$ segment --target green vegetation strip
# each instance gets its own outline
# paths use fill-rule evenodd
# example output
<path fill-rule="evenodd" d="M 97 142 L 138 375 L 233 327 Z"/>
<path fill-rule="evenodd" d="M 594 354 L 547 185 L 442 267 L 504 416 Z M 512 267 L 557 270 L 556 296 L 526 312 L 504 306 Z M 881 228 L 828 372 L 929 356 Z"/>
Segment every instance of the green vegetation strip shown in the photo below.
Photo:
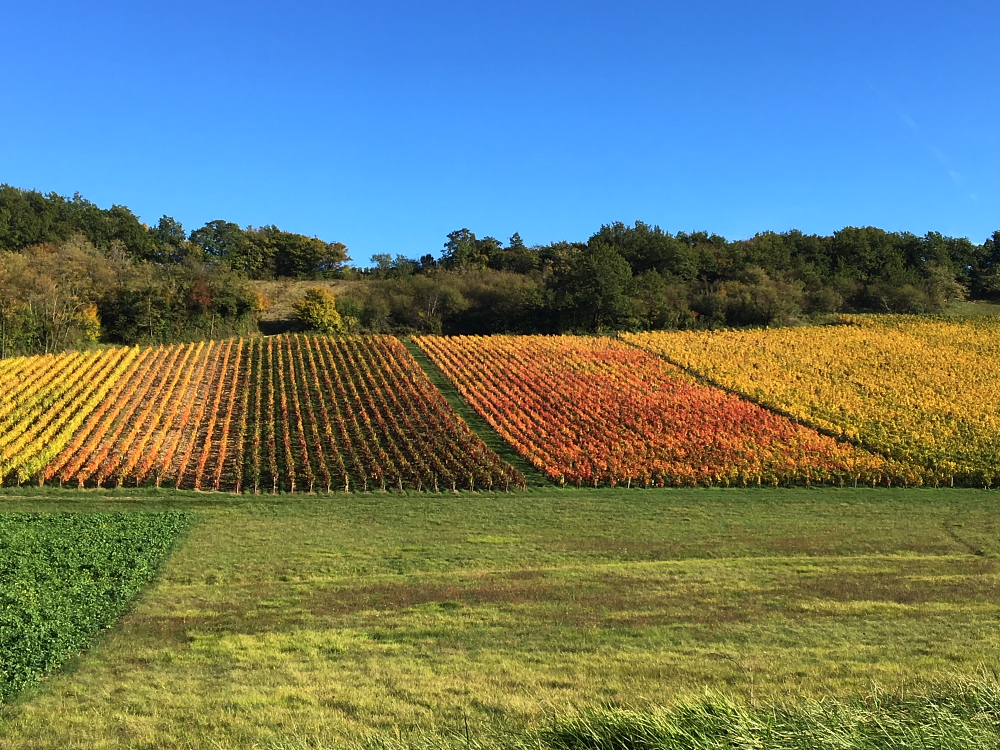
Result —
<path fill-rule="evenodd" d="M 178 534 L 189 522 L 192 514 L 180 512 L 159 513 L 12 513 L 0 514 L 0 703 L 5 701 L 80 650 L 88 646 L 99 631 L 111 625 L 153 575 Z"/>
<path fill-rule="evenodd" d="M 528 487 L 543 487 L 550 488 L 554 486 L 545 476 L 526 461 L 510 446 L 500 436 L 465 400 L 458 390 L 444 374 L 418 346 L 410 338 L 400 339 L 434 385 L 442 394 L 455 411 L 483 441 L 490 448 L 505 461 L 520 471 L 526 477 Z"/>

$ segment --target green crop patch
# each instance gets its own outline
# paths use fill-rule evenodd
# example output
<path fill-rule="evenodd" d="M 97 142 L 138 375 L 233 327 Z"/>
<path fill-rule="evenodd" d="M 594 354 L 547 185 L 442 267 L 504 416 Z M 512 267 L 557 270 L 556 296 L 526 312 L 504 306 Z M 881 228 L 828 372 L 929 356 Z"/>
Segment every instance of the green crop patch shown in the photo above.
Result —
<path fill-rule="evenodd" d="M 168 512 L 160 513 L 0 513 L 0 703 L 7 701 L 16 693 L 91 643 L 98 632 L 114 623 L 156 571 L 180 531 L 191 521 L 191 513 Z"/>

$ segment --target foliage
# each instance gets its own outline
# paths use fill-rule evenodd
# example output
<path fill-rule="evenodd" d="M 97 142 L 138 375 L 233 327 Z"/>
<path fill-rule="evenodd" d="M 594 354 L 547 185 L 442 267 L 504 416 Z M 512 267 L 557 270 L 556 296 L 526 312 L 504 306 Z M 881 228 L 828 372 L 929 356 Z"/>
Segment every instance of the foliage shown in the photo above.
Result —
<path fill-rule="evenodd" d="M 506 242 L 463 228 L 450 233 L 439 257 L 375 253 L 370 269 L 351 268 L 346 245 L 269 226 L 252 227 L 217 218 L 187 234 L 178 220 L 166 215 L 150 228 L 123 206 L 101 209 L 76 194 L 72 199 L 0 185 L 0 356 L 57 351 L 101 341 L 115 343 L 165 343 L 248 334 L 261 307 L 245 283 L 247 279 L 351 279 L 365 282 L 338 299 L 338 310 L 350 332 L 475 334 L 592 332 L 789 325 L 834 313 L 936 313 L 964 298 L 1000 300 L 1000 231 L 980 244 L 931 232 L 922 237 L 870 227 L 846 227 L 828 236 L 767 232 L 735 242 L 705 231 L 671 233 L 642 222 L 605 224 L 586 241 L 528 246 L 516 232 Z"/>
<path fill-rule="evenodd" d="M 653 356 L 613 340 L 578 337 L 493 337 L 417 338 L 417 342 L 475 408 L 527 460 L 557 483 L 640 486 L 833 482 L 872 482 L 910 477 L 905 468 L 816 433 L 735 396 L 696 383 L 677 368 Z"/>
<path fill-rule="evenodd" d="M 112 349 L 92 355 L 75 354 L 14 360 L 0 370 L 0 384 L 9 383 L 10 399 L 0 403 L 0 479 L 85 486 L 163 484 L 186 488 L 261 492 L 405 488 L 429 490 L 524 487 L 524 478 L 495 454 L 461 421 L 398 340 L 386 337 L 347 337 L 285 336 L 204 342 L 151 349 Z"/>
<path fill-rule="evenodd" d="M 170 265 L 190 260 L 206 260 L 211 263 L 222 263 L 253 278 L 287 277 L 310 278 L 336 276 L 348 259 L 346 245 L 281 230 L 274 225 L 244 229 L 232 222 L 214 219 L 187 235 L 179 221 L 165 214 L 152 229 L 143 223 L 124 205 L 102 210 L 78 194 L 71 199 L 51 193 L 23 190 L 4 184 L 0 188 L 0 252 L 19 252 L 34 245 L 47 244 L 58 245 L 78 235 L 100 250 L 107 251 L 117 244 L 132 261 Z"/>
<path fill-rule="evenodd" d="M 130 210 L 122 205 L 103 210 L 77 194 L 68 198 L 53 193 L 45 194 L 35 191 L 22 190 L 6 184 L 0 184 L 0 251 L 19 251 L 30 246 L 42 244 L 58 245 L 80 235 L 98 249 L 109 250 L 113 243 L 118 243 L 134 258 L 149 259 L 157 252 L 156 239 Z"/>
<path fill-rule="evenodd" d="M 652 307 L 653 317 L 638 315 L 634 322 L 639 328 L 739 326 L 789 323 L 802 315 L 836 311 L 909 312 L 939 312 L 950 301 L 963 298 L 971 288 L 976 295 L 986 294 L 985 277 L 992 273 L 1000 256 L 991 240 L 977 247 L 966 239 L 947 238 L 932 232 L 922 238 L 906 233 L 891 233 L 872 227 L 848 227 L 827 237 L 792 231 L 781 234 L 766 232 L 749 240 L 732 242 L 703 232 L 671 234 L 637 221 L 633 228 L 618 222 L 604 227 L 590 239 L 613 247 L 630 265 L 637 279 L 653 273 L 685 288 L 687 305 L 665 322 L 647 291 L 645 309 Z"/>
<path fill-rule="evenodd" d="M 460 334 L 477 333 L 549 333 L 663 329 L 709 329 L 727 326 L 787 325 L 835 312 L 935 313 L 971 294 L 975 298 L 1000 298 L 1000 232 L 979 246 L 963 238 L 949 238 L 933 232 L 921 237 L 869 227 L 847 227 L 829 236 L 766 232 L 738 242 L 705 232 L 672 234 L 640 222 L 630 226 L 618 222 L 604 226 L 584 243 L 557 242 L 528 248 L 516 232 L 506 246 L 494 237 L 479 238 L 467 228 L 450 233 L 439 262 L 429 255 L 417 260 L 386 254 L 373 256 L 365 290 L 354 292 L 351 304 L 364 311 L 360 322 L 366 330 Z M 429 289 L 448 302 L 430 316 L 423 307 Z M 493 284 L 500 279 L 519 281 L 505 286 Z"/>
<path fill-rule="evenodd" d="M 73 199 L 0 185 L 0 358 L 16 354 L 55 352 L 103 341 L 113 343 L 163 343 L 244 334 L 255 328 L 260 305 L 246 279 L 276 277 L 323 278 L 340 276 L 348 258 L 346 245 L 280 230 L 275 226 L 242 228 L 231 222 L 215 220 L 187 235 L 179 221 L 164 215 L 155 227 L 145 226 L 127 208 L 116 206 L 104 211 L 77 195 Z"/>
<path fill-rule="evenodd" d="M 0 252 L 0 357 L 18 353 L 51 352 L 89 343 L 100 337 L 101 329 L 98 307 L 106 291 L 116 284 L 123 267 L 118 244 L 105 254 L 77 234 L 61 244 L 33 245 L 19 253 Z"/>
<path fill-rule="evenodd" d="M 0 513 L 0 702 L 4 702 L 91 643 L 100 630 L 108 627 L 119 617 L 151 577 L 179 533 L 191 520 L 190 513 L 102 513 L 96 514 Z"/>
<path fill-rule="evenodd" d="M 314 237 L 283 231 L 273 225 L 257 228 L 249 227 L 245 230 L 235 223 L 219 220 L 215 220 L 192 232 L 189 238 L 191 244 L 199 248 L 205 257 L 216 262 L 222 262 L 254 279 L 290 277 L 299 278 L 321 278 L 338 276 L 348 258 L 346 245 L 338 242 L 329 243 Z"/>
<path fill-rule="evenodd" d="M 338 297 L 338 308 L 342 314 L 356 319 L 364 330 L 388 333 L 445 333 L 474 334 L 531 332 L 548 325 L 543 315 L 546 292 L 543 282 L 528 275 L 485 269 L 468 268 L 461 271 L 440 270 L 429 274 L 424 273 L 373 279 Z"/>
<path fill-rule="evenodd" d="M 0 373 L 0 482 L 12 479 L 19 484 L 40 474 L 42 468 L 66 446 L 82 423 L 90 416 L 129 368 L 137 353 L 135 349 L 110 349 L 103 352 L 14 359 Z"/>
<path fill-rule="evenodd" d="M 628 327 L 633 309 L 628 295 L 632 290 L 632 271 L 628 263 L 612 246 L 598 240 L 589 243 L 584 249 L 572 256 L 565 273 L 555 275 L 552 285 L 555 292 L 554 306 L 563 316 L 562 329 L 600 332 Z"/>
<path fill-rule="evenodd" d="M 660 355 L 725 387 L 804 422 L 859 443 L 910 466 L 920 467 L 919 481 L 990 486 L 1000 477 L 1000 393 L 995 372 L 1000 368 L 1000 324 L 993 318 L 958 320 L 881 316 L 843 318 L 844 325 L 747 331 L 652 333 L 627 335 L 624 340 Z"/>
<path fill-rule="evenodd" d="M 445 245 L 441 260 L 442 267 L 451 270 L 466 270 L 472 268 L 486 268 L 489 264 L 491 255 L 495 253 L 501 245 L 496 239 L 489 237 L 480 240 L 467 228 L 448 233 L 448 241 Z"/>
<path fill-rule="evenodd" d="M 133 261 L 116 240 L 107 251 L 100 250 L 78 234 L 63 243 L 31 245 L 19 252 L 0 252 L 0 356 L 55 352 L 103 341 L 113 343 L 154 343 L 241 333 L 254 326 L 259 301 L 246 279 L 222 266 L 212 266 L 191 258 L 171 265 Z"/>
<path fill-rule="evenodd" d="M 98 303 L 103 329 L 103 340 L 112 343 L 130 343 L 155 344 L 245 334 L 256 328 L 256 316 L 261 307 L 261 300 L 243 276 L 223 266 L 214 266 L 193 259 L 172 265 L 140 264 L 130 266 L 118 284 L 107 290 Z"/>
<path fill-rule="evenodd" d="M 323 334 L 338 334 L 347 332 L 347 327 L 337 309 L 335 296 L 329 289 L 322 287 L 312 287 L 306 291 L 302 298 L 293 304 L 293 308 L 301 325 L 305 330 L 314 331 Z"/>

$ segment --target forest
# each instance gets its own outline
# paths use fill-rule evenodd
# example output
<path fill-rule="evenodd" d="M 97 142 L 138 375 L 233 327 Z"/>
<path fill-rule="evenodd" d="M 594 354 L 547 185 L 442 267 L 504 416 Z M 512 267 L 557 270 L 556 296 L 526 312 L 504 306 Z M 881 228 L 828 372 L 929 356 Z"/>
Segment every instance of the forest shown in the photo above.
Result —
<path fill-rule="evenodd" d="M 980 244 L 932 232 L 922 236 L 872 227 L 846 227 L 827 236 L 793 231 L 760 233 L 749 239 L 732 240 L 706 232 L 669 232 L 642 222 L 604 224 L 588 239 L 527 246 L 517 232 L 505 242 L 463 228 L 449 233 L 440 251 L 373 255 L 367 267 L 352 266 L 345 244 L 281 230 L 274 226 L 246 227 L 220 219 L 190 231 L 166 214 L 151 227 L 122 205 L 103 210 L 78 194 L 70 198 L 0 184 L 0 356 L 57 351 L 99 343 L 168 343 L 251 333 L 269 302 L 259 282 L 278 279 L 343 281 L 336 296 L 318 296 L 312 303 L 332 306 L 337 329 L 359 332 L 468 334 L 598 332 L 793 325 L 837 313 L 937 313 L 958 299 L 1000 300 L 1000 230 Z M 302 314 L 296 325 L 307 330 L 314 316 Z"/>

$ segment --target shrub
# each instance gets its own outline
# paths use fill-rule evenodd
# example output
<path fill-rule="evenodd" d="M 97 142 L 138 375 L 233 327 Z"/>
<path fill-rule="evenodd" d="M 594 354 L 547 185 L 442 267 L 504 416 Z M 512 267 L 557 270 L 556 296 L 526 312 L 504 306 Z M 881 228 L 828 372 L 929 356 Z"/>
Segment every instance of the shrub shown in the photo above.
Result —
<path fill-rule="evenodd" d="M 327 289 L 322 287 L 312 287 L 306 291 L 302 299 L 294 303 L 293 308 L 302 327 L 307 330 L 312 330 L 325 334 L 337 334 L 346 332 L 346 325 L 337 309 L 335 295 Z"/>

